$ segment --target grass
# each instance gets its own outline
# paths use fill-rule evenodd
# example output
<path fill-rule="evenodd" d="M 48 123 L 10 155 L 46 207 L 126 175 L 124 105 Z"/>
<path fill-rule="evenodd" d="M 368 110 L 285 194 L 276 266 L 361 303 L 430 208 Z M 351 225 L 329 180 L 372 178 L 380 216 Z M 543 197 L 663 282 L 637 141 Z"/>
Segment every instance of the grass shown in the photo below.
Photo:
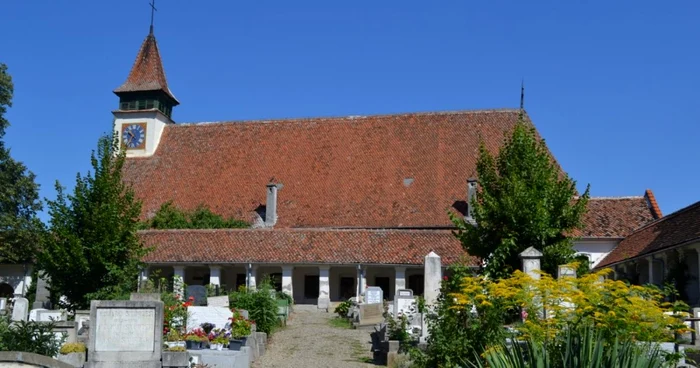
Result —
<path fill-rule="evenodd" d="M 367 363 L 371 364 L 373 363 L 373 359 L 369 357 L 366 356 L 366 348 L 362 346 L 360 342 L 355 340 L 351 342 L 352 352 L 352 357 L 358 361 L 363 363 Z"/>
<path fill-rule="evenodd" d="M 349 320 L 345 318 L 341 318 L 337 317 L 329 320 L 328 324 L 332 326 L 332 327 L 344 329 L 348 329 L 352 328 L 352 326 Z"/>

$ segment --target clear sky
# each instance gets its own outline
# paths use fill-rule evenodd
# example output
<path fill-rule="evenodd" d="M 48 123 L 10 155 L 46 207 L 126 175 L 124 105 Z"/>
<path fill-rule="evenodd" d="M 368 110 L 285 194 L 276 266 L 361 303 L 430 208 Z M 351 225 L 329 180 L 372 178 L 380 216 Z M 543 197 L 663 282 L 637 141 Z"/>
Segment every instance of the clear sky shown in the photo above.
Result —
<path fill-rule="evenodd" d="M 664 214 L 700 201 L 700 2 L 696 0 L 651 1 L 647 0 L 447 1 L 301 1 L 156 0 L 155 32 L 171 89 L 181 102 L 172 115 L 177 122 L 187 122 L 496 108 L 518 106 L 522 77 L 526 86 L 525 108 L 562 166 L 582 187 L 589 182 L 594 196 L 642 195 L 647 187 L 653 190 Z M 117 97 L 110 92 L 124 81 L 149 28 L 150 10 L 147 0 L 113 0 L 29 1 L 9 0 L 0 7 L 0 61 L 7 64 L 15 82 L 14 106 L 7 115 L 12 125 L 6 137 L 14 157 L 24 162 L 38 176 L 42 197 L 55 198 L 54 180 L 72 189 L 77 172 L 85 173 L 89 167 L 89 155 L 100 135 L 110 130 Z"/>

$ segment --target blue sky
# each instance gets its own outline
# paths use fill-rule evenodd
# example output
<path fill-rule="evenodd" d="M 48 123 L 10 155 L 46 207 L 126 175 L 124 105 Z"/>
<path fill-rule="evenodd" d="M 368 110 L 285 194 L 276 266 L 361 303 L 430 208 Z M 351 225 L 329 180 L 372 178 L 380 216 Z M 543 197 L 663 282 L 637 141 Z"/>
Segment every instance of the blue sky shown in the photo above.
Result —
<path fill-rule="evenodd" d="M 155 31 L 171 88 L 182 104 L 173 111 L 175 121 L 186 122 L 518 107 L 521 77 L 526 83 L 526 109 L 560 163 L 579 184 L 579 188 L 590 182 L 594 196 L 642 195 L 647 187 L 653 190 L 665 214 L 700 200 L 700 113 L 700 4 L 697 0 L 651 1 L 554 0 L 550 1 L 287 1 L 157 0 Z M 12 125 L 6 137 L 14 157 L 24 162 L 38 176 L 42 197 L 55 198 L 54 180 L 72 189 L 76 173 L 89 170 L 89 155 L 100 135 L 110 130 L 117 97 L 110 92 L 124 81 L 148 29 L 150 17 L 148 0 L 58 1 L 4 1 L 0 15 L 0 61 L 7 64 L 15 82 L 14 106 L 7 115 Z"/>

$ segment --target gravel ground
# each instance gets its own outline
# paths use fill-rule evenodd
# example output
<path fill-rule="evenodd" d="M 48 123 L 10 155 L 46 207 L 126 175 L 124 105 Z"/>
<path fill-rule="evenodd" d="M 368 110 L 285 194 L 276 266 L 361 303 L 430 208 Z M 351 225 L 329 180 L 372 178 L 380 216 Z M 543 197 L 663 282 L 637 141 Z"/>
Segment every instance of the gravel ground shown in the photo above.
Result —
<path fill-rule="evenodd" d="M 331 326 L 329 321 L 334 318 L 335 314 L 317 310 L 315 306 L 305 306 L 299 305 L 294 307 L 294 311 L 288 320 L 286 328 L 277 331 L 268 342 L 267 350 L 263 357 L 253 364 L 253 368 L 300 368 L 313 367 L 346 368 L 375 367 L 371 364 L 370 339 L 370 331 L 356 330 Z"/>

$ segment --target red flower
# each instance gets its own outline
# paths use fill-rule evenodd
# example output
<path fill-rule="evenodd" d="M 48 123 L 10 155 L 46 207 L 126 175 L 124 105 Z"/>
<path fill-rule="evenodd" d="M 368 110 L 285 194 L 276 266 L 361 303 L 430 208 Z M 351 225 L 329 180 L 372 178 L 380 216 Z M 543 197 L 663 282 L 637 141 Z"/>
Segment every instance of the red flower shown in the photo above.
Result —
<path fill-rule="evenodd" d="M 443 280 L 446 281 L 448 281 L 448 276 L 443 276 Z"/>

